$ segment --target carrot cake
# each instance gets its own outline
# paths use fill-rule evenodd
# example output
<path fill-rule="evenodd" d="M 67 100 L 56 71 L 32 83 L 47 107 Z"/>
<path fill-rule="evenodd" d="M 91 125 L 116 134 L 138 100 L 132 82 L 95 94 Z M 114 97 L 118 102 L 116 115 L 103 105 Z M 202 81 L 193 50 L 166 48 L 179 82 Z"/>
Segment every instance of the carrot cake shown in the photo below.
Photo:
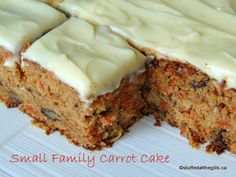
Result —
<path fill-rule="evenodd" d="M 232 1 L 210 0 L 190 0 L 186 1 L 172 0 L 149 0 L 145 1 L 137 0 L 92 0 L 88 1 L 80 0 L 63 0 L 53 4 L 59 9 L 73 16 L 77 16 L 94 24 L 108 26 L 114 32 L 125 37 L 134 47 L 148 55 L 153 55 L 153 59 L 146 68 L 147 75 L 145 84 L 142 90 L 149 103 L 149 111 L 159 120 L 164 120 L 172 125 L 181 129 L 181 134 L 189 139 L 190 144 L 195 147 L 199 147 L 202 143 L 209 142 L 206 150 L 221 153 L 226 149 L 236 154 L 236 46 L 236 11 L 235 13 L 236 2 Z"/>
<path fill-rule="evenodd" d="M 22 73 L 20 67 L 20 53 L 24 51 L 31 43 L 33 41 L 42 36 L 46 32 L 55 27 L 61 23 L 66 20 L 65 15 L 59 11 L 39 1 L 25 0 L 19 3 L 19 0 L 0 0 L 0 99 L 5 102 L 8 107 L 15 107 L 23 103 L 24 96 L 20 93 L 23 88 L 20 87 L 21 83 Z"/>
<path fill-rule="evenodd" d="M 72 142 L 88 149 L 98 149 L 109 146 L 126 132 L 128 128 L 138 120 L 143 117 L 142 111 L 145 107 L 145 101 L 141 92 L 141 88 L 144 83 L 144 66 L 146 58 L 143 54 L 130 46 L 125 39 L 111 32 L 107 27 L 95 26 L 85 21 L 75 18 L 71 18 L 63 24 L 46 34 L 30 46 L 23 55 L 21 68 L 24 75 L 24 86 L 33 96 L 26 99 L 28 100 L 32 99 L 25 108 L 25 112 L 32 116 L 36 125 L 46 129 L 48 134 L 57 129 Z"/>
<path fill-rule="evenodd" d="M 186 1 L 172 0 L 40 0 L 25 0 L 20 3 L 16 0 L 0 0 L 0 97 L 10 107 L 18 106 L 21 110 L 33 117 L 33 123 L 45 129 L 48 134 L 54 131 L 58 130 L 72 142 L 76 144 L 92 150 L 110 146 L 126 132 L 128 128 L 145 115 L 155 116 L 158 126 L 162 120 L 181 130 L 181 134 L 187 138 L 192 146 L 198 148 L 204 143 L 208 143 L 206 149 L 209 153 L 215 151 L 219 154 L 226 150 L 236 154 L 236 26 L 236 1 L 208 0 L 190 0 Z M 68 20 L 64 14 L 71 17 Z M 51 7 L 42 2 L 47 2 Z"/>

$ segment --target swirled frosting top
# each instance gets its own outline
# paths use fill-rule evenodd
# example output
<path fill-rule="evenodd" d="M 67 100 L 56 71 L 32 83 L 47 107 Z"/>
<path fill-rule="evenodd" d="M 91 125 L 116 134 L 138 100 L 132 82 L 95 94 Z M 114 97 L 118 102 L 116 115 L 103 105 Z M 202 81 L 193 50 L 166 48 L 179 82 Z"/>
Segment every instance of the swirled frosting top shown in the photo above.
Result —
<path fill-rule="evenodd" d="M 160 54 L 167 56 L 171 59 L 179 60 L 190 63 L 220 82 L 226 81 L 228 87 L 236 87 L 236 0 L 144 0 L 64 0 L 59 6 L 59 8 L 73 15 L 87 20 L 94 24 L 107 25 L 114 31 L 126 37 L 140 48 L 147 48 Z"/>
<path fill-rule="evenodd" d="M 53 72 L 60 80 L 78 90 L 81 97 L 84 101 L 88 101 L 89 98 L 93 98 L 99 95 L 112 90 L 118 87 L 122 78 L 131 73 L 143 68 L 145 61 L 145 56 L 130 46 L 124 38 L 111 32 L 109 28 L 103 27 L 96 27 L 85 21 L 76 18 L 72 18 L 57 28 L 51 31 L 33 44 L 22 57 L 23 59 L 23 68 L 25 65 L 24 59 L 32 60 L 48 70 Z"/>
<path fill-rule="evenodd" d="M 59 11 L 41 2 L 33 0 L 0 0 L 0 46 L 13 53 L 13 55 L 18 54 L 26 41 L 31 41 L 36 39 L 49 30 L 53 28 L 61 23 L 66 20 L 65 15 Z"/>

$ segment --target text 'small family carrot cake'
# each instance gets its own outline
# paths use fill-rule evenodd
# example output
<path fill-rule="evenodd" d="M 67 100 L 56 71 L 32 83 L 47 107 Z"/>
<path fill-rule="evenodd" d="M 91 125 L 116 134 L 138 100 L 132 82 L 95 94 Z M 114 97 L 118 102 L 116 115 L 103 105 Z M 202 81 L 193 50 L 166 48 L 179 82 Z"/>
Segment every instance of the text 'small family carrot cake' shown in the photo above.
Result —
<path fill-rule="evenodd" d="M 9 105 L 17 106 L 32 117 L 34 123 L 50 132 L 58 130 L 74 143 L 89 149 L 98 149 L 112 145 L 133 124 L 145 115 L 152 115 L 159 121 L 163 120 L 180 129 L 183 136 L 187 137 L 191 145 L 198 148 L 201 144 L 208 143 L 207 151 L 220 153 L 226 150 L 236 154 L 236 1 L 206 0 L 190 0 L 186 1 L 172 0 L 61 0 L 26 1 L 20 6 L 16 5 L 15 0 L 0 0 L 0 45 L 1 69 L 0 84 L 2 100 Z M 24 8 L 29 8 L 35 5 L 39 11 L 24 11 Z M 16 62 L 15 67 L 9 69 L 9 65 Z"/>

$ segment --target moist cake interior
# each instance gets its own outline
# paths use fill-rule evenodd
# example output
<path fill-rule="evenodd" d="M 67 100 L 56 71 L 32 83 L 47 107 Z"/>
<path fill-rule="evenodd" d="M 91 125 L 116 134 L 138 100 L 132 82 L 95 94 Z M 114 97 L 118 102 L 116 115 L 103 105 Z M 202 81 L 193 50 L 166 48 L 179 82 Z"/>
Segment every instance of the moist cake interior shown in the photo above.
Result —
<path fill-rule="evenodd" d="M 5 102 L 8 107 L 17 107 L 31 116 L 34 124 L 45 129 L 48 134 L 54 131 L 59 131 L 75 144 L 92 150 L 110 146 L 127 131 L 129 127 L 145 115 L 150 115 L 156 118 L 157 125 L 164 121 L 181 130 L 181 135 L 187 137 L 191 146 L 198 148 L 205 143 L 209 143 L 206 149 L 209 153 L 215 151 L 219 154 L 227 150 L 236 154 L 236 17 L 236 2 L 216 0 L 190 0 L 186 2 L 175 0 L 149 0 L 145 1 L 137 0 L 49 0 L 35 1 L 27 0 L 18 7 L 15 0 L 0 1 L 0 18 L 4 20 L 0 24 L 0 43 L 0 99 Z M 38 7 L 38 11 L 25 12 L 25 7 Z M 19 20 L 11 20 L 14 12 L 18 12 Z M 19 27 L 23 22 L 29 26 L 28 30 Z M 17 22 L 15 30 L 20 33 L 15 33 L 12 29 Z M 87 67 L 88 60 L 92 64 Z M 13 13 L 4 13 L 8 10 Z"/>

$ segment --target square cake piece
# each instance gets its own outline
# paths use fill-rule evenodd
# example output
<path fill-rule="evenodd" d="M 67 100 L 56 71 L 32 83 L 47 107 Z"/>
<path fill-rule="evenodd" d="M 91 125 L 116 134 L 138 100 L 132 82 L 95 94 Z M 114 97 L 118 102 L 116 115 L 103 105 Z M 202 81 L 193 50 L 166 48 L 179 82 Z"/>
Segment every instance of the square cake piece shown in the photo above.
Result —
<path fill-rule="evenodd" d="M 115 34 L 105 27 L 100 27 L 94 26 L 87 22 L 76 18 L 71 18 L 65 23 L 46 34 L 40 39 L 31 45 L 23 55 L 21 68 L 24 75 L 24 84 L 26 88 L 33 96 L 25 99 L 30 100 L 23 110 L 34 118 L 34 123 L 40 127 L 45 128 L 48 134 L 55 130 L 59 130 L 61 134 L 65 135 L 71 142 L 89 149 L 99 149 L 105 146 L 109 146 L 126 132 L 128 128 L 143 116 L 142 111 L 145 107 L 146 103 L 141 94 L 141 88 L 144 83 L 144 66 L 146 57 L 142 53 L 131 47 L 125 39 Z"/>
<path fill-rule="evenodd" d="M 25 0 L 20 2 L 20 4 L 18 0 L 0 0 L 0 99 L 5 102 L 8 107 L 16 107 L 24 102 L 22 93 L 23 95 L 27 92 L 22 92 L 23 86 L 21 85 L 22 73 L 20 69 L 20 58 L 21 52 L 24 52 L 31 44 L 34 40 L 40 37 L 46 32 L 57 26 L 67 19 L 64 14 L 57 10 L 44 3 L 37 1 L 29 0 Z"/>
<path fill-rule="evenodd" d="M 190 144 L 195 147 L 200 147 L 201 144 L 208 142 L 207 151 L 215 151 L 219 154 L 226 149 L 236 154 L 236 40 L 236 23 L 235 2 L 225 1 L 202 1 L 190 0 L 186 1 L 172 0 L 155 1 L 151 0 L 91 0 L 87 1 L 83 0 L 63 0 L 54 2 L 54 6 L 71 15 L 79 17 L 97 25 L 104 25 L 109 26 L 111 30 L 123 36 L 134 46 L 139 50 L 155 58 L 147 68 L 147 78 L 144 89 L 145 95 L 149 103 L 149 107 L 158 120 L 165 120 L 172 125 L 181 129 L 181 134 L 188 137 Z"/>

